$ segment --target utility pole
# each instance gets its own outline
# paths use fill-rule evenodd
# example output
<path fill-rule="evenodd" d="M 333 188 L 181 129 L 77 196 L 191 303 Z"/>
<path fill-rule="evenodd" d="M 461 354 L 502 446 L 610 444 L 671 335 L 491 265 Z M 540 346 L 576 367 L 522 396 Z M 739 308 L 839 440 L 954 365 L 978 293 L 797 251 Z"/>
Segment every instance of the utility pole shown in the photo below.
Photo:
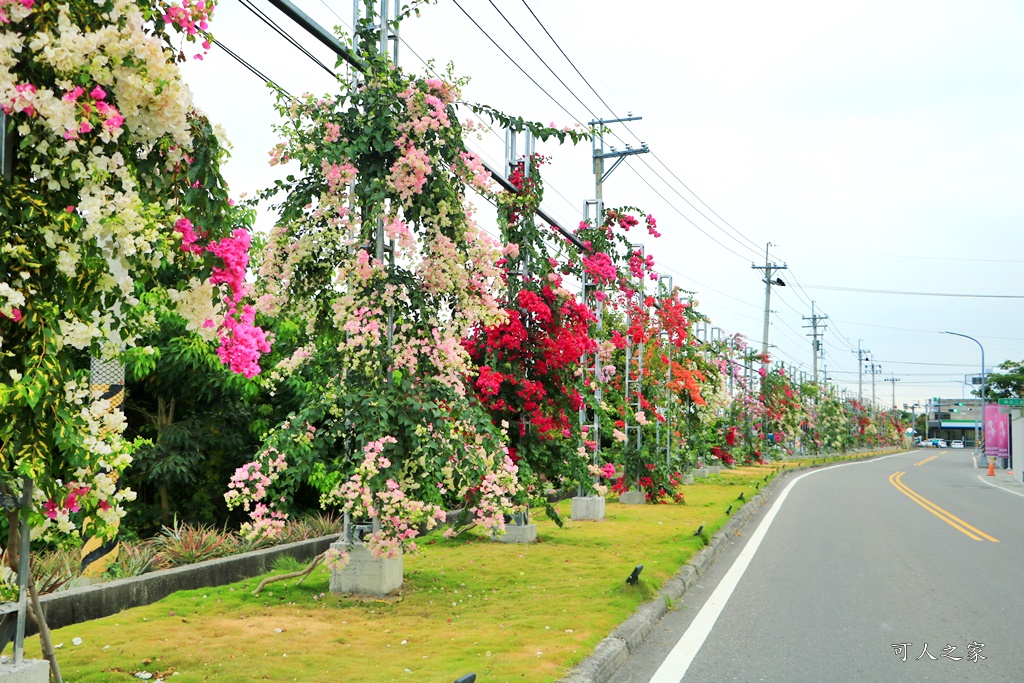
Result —
<path fill-rule="evenodd" d="M 630 145 L 626 145 L 626 150 L 620 151 L 611 146 L 610 151 L 606 151 L 604 140 L 604 128 L 605 124 L 643 120 L 642 117 L 630 115 L 624 118 L 608 119 L 597 119 L 589 122 L 593 136 L 592 141 L 592 149 L 593 167 L 595 178 L 595 194 L 599 221 L 603 214 L 603 183 L 622 162 L 625 157 L 650 152 L 646 144 L 641 142 L 641 148 L 634 148 Z M 605 159 L 615 159 L 610 168 L 605 171 Z"/>
<path fill-rule="evenodd" d="M 895 378 L 897 377 L 891 375 L 889 378 L 884 378 L 884 381 L 891 382 L 892 384 L 892 406 L 895 411 L 896 406 L 895 397 L 895 390 L 896 382 L 901 381 L 900 378 Z"/>
<path fill-rule="evenodd" d="M 360 68 L 354 56 L 359 50 L 359 36 L 356 29 L 363 20 L 370 21 L 379 32 L 376 48 L 380 54 L 390 57 L 393 67 L 398 68 L 398 24 L 394 23 L 400 12 L 399 0 L 353 0 L 353 31 L 350 58 L 344 58 L 353 68 L 347 73 L 352 87 L 358 87 L 366 78 L 365 67 Z M 372 241 L 360 247 L 386 266 L 389 275 L 393 274 L 395 265 L 395 241 L 387 237 L 382 217 L 377 217 Z M 341 540 L 350 546 L 358 540 L 359 525 L 354 524 L 350 511 L 343 514 Z M 389 348 L 392 346 L 395 326 L 393 305 L 387 308 L 386 340 Z M 316 35 L 305 22 L 312 22 L 294 7 L 289 8 L 277 6 L 302 26 Z M 348 49 L 338 41 L 331 49 L 342 58 Z M 351 181 L 349 186 L 350 204 L 355 193 L 355 182 Z M 371 523 L 374 530 L 379 529 L 379 518 L 373 517 Z M 391 373 L 386 373 L 385 381 L 391 383 Z M 295 13 L 301 14 L 301 20 Z"/>
<path fill-rule="evenodd" d="M 863 362 L 870 359 L 866 356 L 872 352 L 861 348 L 861 344 L 863 340 L 858 340 L 858 347 L 856 351 L 850 351 L 858 354 L 858 401 L 863 404 Z"/>
<path fill-rule="evenodd" d="M 592 134 L 592 157 L 595 182 L 595 199 L 584 201 L 583 220 L 599 226 L 604 217 L 603 183 L 627 156 L 645 153 L 650 151 L 644 142 L 637 150 L 628 145 L 626 151 L 619 151 L 613 148 L 606 152 L 604 141 L 605 124 L 642 120 L 630 113 L 627 117 L 608 120 L 598 119 L 590 122 Z M 627 403 L 634 399 L 640 406 L 641 388 L 637 382 L 631 380 L 631 371 L 642 377 L 642 344 L 636 350 L 631 343 L 626 350 L 626 385 Z M 582 485 L 572 504 L 572 519 L 601 520 L 605 515 L 604 499 L 584 497 Z M 594 410 L 592 414 L 584 406 L 579 413 L 580 425 L 587 430 L 586 439 L 597 443 L 591 455 L 592 464 L 598 464 L 601 438 L 600 410 Z M 594 332 L 599 334 L 603 324 L 603 301 L 596 296 L 599 286 L 584 273 L 582 284 L 583 300 L 595 313 L 596 321 L 593 325 Z M 596 402 L 600 403 L 602 399 L 602 369 L 599 356 L 595 353 L 592 358 L 584 357 L 581 362 L 593 376 Z M 625 430 L 630 439 L 630 445 L 640 450 L 641 430 L 639 425 L 627 425 Z M 666 424 L 666 458 L 670 460 L 671 446 L 671 424 Z M 605 171 L 605 159 L 615 159 L 610 167 Z M 632 249 L 644 250 L 642 245 L 631 245 Z M 672 281 L 669 277 L 667 284 L 668 290 L 672 290 Z M 641 302 L 643 285 L 642 279 L 639 285 Z M 662 442 L 658 431 L 658 446 Z"/>
<path fill-rule="evenodd" d="M 823 335 L 827 325 L 821 325 L 821 331 L 819 334 L 819 322 L 829 319 L 827 315 L 817 315 L 815 312 L 815 302 L 812 300 L 812 314 L 809 318 L 804 315 L 803 320 L 810 321 L 811 325 L 804 325 L 803 328 L 811 328 L 812 332 L 805 336 L 810 336 L 813 338 L 812 345 L 812 361 L 813 383 L 818 384 L 818 362 L 819 358 L 824 359 L 823 346 L 818 337 Z"/>
<path fill-rule="evenodd" d="M 871 362 L 869 366 L 872 377 L 872 411 L 876 411 L 876 383 L 875 379 L 876 375 L 881 373 L 882 370 L 880 365 L 873 362 Z"/>
<path fill-rule="evenodd" d="M 771 286 L 785 286 L 785 282 L 777 277 L 773 281 L 772 276 L 774 271 L 788 269 L 785 263 L 780 266 L 769 260 L 768 250 L 770 246 L 776 246 L 769 242 L 766 244 L 765 259 L 765 266 L 759 266 L 752 264 L 752 269 L 762 270 L 764 273 L 763 281 L 766 286 L 765 293 L 764 326 L 762 344 L 762 356 L 766 359 L 768 356 L 769 338 L 770 318 L 770 304 Z M 766 368 L 768 364 L 766 360 L 762 360 L 762 366 Z"/>

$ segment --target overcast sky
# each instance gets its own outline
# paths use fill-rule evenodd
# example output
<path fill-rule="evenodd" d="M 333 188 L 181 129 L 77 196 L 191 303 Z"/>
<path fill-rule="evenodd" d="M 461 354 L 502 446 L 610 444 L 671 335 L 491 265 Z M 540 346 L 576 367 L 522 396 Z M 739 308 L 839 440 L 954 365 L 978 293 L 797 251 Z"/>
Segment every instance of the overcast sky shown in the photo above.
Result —
<path fill-rule="evenodd" d="M 765 265 L 765 243 L 787 287 L 773 287 L 770 340 L 772 357 L 810 372 L 811 348 L 803 316 L 827 314 L 824 364 L 833 382 L 857 395 L 857 342 L 882 369 L 875 377 L 879 404 L 908 403 L 965 395 L 964 376 L 980 372 L 980 349 L 970 340 L 938 333 L 946 329 L 975 337 L 983 344 L 989 369 L 1006 359 L 1024 360 L 1024 47 L 1024 3 L 1015 1 L 822 3 L 809 1 L 743 2 L 544 0 L 457 0 L 480 29 L 450 0 L 441 0 L 401 26 L 400 66 L 422 74 L 426 68 L 416 55 L 471 78 L 463 98 L 558 126 L 633 113 L 643 120 L 613 127 L 605 143 L 619 149 L 645 141 L 652 153 L 630 157 L 604 183 L 605 206 L 634 205 L 656 215 L 663 237 L 648 243 L 648 251 L 679 286 L 696 292 L 699 308 L 722 330 L 742 333 L 759 349 L 763 335 L 764 283 L 752 264 Z M 185 71 L 197 105 L 225 127 L 236 148 L 225 173 L 237 194 L 267 187 L 279 171 L 266 165 L 276 119 L 269 91 L 258 78 L 215 47 L 204 62 L 189 62 Z M 221 0 L 212 27 L 216 38 L 291 93 L 334 91 L 333 79 L 236 0 Z M 545 209 L 567 227 L 577 224 L 584 200 L 595 196 L 589 145 L 540 147 L 547 156 Z M 295 4 L 325 26 L 351 23 L 352 0 L 298 0 Z M 334 57 L 265 0 L 250 1 L 331 67 Z M 496 166 L 504 153 L 498 135 L 488 135 L 472 145 Z M 540 56 L 536 57 L 498 13 L 499 9 Z M 1002 295 L 1022 298 L 950 297 L 943 294 Z M 871 375 L 864 373 L 864 396 L 871 398 Z"/>

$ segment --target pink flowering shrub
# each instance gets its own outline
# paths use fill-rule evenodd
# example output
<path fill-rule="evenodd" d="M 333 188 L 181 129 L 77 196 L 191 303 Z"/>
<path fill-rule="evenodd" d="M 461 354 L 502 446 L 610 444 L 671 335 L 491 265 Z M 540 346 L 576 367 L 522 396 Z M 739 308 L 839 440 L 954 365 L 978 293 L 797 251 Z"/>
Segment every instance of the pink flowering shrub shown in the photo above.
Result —
<path fill-rule="evenodd" d="M 267 381 L 301 388 L 297 409 L 288 420 L 272 429 L 254 462 L 267 464 L 281 452 L 289 463 L 270 486 L 273 500 L 288 504 L 299 489 L 312 485 L 321 492 L 323 505 L 340 508 L 353 522 L 374 523 L 376 530 L 363 539 L 373 554 L 384 557 L 415 549 L 419 531 L 444 521 L 443 509 L 474 507 L 470 523 L 498 527 L 519 483 L 505 463 L 504 435 L 474 400 L 466 382 L 472 362 L 460 342 L 472 326 L 499 322 L 505 315 L 496 298 L 498 247 L 475 222 L 466 197 L 470 187 L 487 190 L 486 172 L 479 158 L 467 150 L 453 104 L 460 99 L 458 84 L 439 79 L 412 78 L 398 71 L 369 48 L 359 55 L 371 71 L 357 87 L 343 85 L 341 94 L 281 100 L 278 108 L 285 121 L 277 130 L 283 140 L 271 151 L 271 163 L 291 163 L 293 178 L 264 194 L 280 198 L 281 216 L 269 236 L 255 290 L 258 310 L 288 319 L 298 330 L 294 343 L 304 352 L 277 364 Z M 360 46 L 375 45 L 369 27 L 361 27 Z M 346 561 L 340 554 L 331 561 L 337 567 Z"/>
<path fill-rule="evenodd" d="M 270 499 L 269 490 L 273 483 L 288 466 L 283 454 L 277 454 L 277 458 L 269 458 L 261 462 L 250 462 L 237 469 L 230 481 L 225 498 L 229 509 L 240 507 L 250 514 L 250 521 L 242 524 L 239 535 L 251 539 L 265 537 L 276 539 L 280 537 L 289 515 L 276 507 L 276 501 Z"/>
<path fill-rule="evenodd" d="M 191 96 L 179 73 L 178 56 L 183 44 L 207 41 L 211 1 L 120 0 L 52 3 L 35 0 L 0 0 L 0 106 L 15 137 L 12 179 L 0 181 L 0 213 L 6 217 L 0 232 L 0 438 L 4 453 L 4 481 L 17 482 L 23 474 L 32 477 L 36 504 L 31 519 L 42 536 L 78 533 L 87 519 L 90 533 L 106 534 L 134 495 L 128 487 L 114 484 L 132 461 L 137 446 L 124 440 L 125 417 L 90 389 L 82 357 L 127 357 L 163 317 L 177 313 L 191 320 L 193 333 L 203 334 L 207 318 L 221 326 L 225 311 L 234 322 L 221 329 L 228 360 L 241 373 L 257 372 L 256 360 L 267 347 L 241 298 L 233 298 L 234 311 L 223 300 L 234 293 L 229 281 L 211 285 L 212 265 L 222 265 L 240 283 L 244 269 L 242 249 L 225 250 L 221 256 L 198 251 L 227 239 L 248 244 L 237 232 L 251 221 L 245 210 L 232 207 L 219 167 L 227 155 L 211 123 L 191 107 Z M 211 341 L 218 330 L 205 328 Z"/>

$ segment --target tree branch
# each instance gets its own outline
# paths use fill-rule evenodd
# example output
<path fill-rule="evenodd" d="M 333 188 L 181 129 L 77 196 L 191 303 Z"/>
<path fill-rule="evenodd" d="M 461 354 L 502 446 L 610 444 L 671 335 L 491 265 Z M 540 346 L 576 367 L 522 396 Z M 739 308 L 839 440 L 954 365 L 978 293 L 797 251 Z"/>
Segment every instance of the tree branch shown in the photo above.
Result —
<path fill-rule="evenodd" d="M 305 569 L 291 573 L 273 576 L 263 579 L 257 587 L 252 593 L 254 596 L 258 596 L 265 586 L 271 583 L 298 577 L 302 577 L 296 585 L 301 584 L 304 579 L 324 560 L 327 552 L 317 555 Z"/>

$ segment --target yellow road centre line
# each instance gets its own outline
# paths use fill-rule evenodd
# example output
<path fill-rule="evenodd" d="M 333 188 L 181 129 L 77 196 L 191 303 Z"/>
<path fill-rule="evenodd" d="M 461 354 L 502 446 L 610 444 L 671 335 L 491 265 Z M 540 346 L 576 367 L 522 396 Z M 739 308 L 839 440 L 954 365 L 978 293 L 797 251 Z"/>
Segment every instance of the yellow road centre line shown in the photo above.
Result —
<path fill-rule="evenodd" d="M 895 488 L 944 521 L 974 540 L 982 540 L 982 538 L 998 543 L 998 540 L 974 527 L 928 500 L 908 487 L 900 479 L 906 472 L 896 472 L 888 478 Z"/>
<path fill-rule="evenodd" d="M 938 455 L 933 455 L 920 461 L 914 464 L 916 465 L 913 466 L 920 466 L 938 457 Z"/>

